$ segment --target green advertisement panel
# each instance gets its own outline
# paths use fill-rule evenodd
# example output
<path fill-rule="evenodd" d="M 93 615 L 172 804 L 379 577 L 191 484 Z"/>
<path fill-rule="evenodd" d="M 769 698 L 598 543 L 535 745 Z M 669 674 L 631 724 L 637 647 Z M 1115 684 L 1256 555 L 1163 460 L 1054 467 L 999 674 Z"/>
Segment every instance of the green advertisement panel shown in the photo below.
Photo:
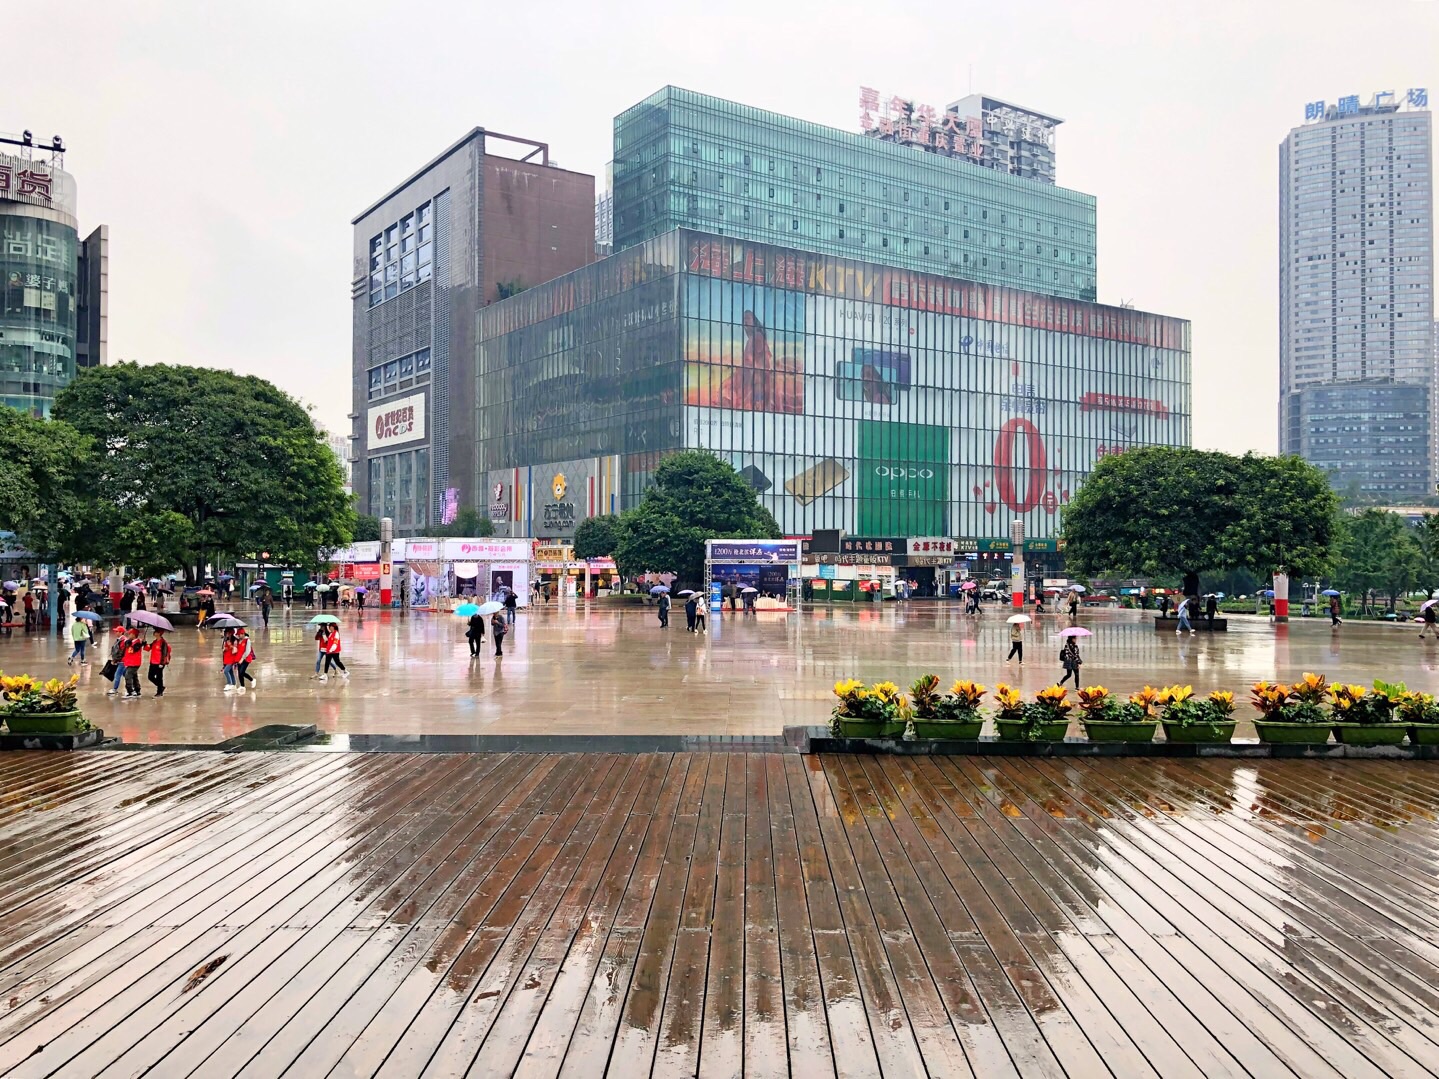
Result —
<path fill-rule="evenodd" d="M 862 420 L 858 422 L 858 453 L 859 461 L 857 534 L 868 536 L 949 536 L 949 428 L 941 426 Z"/>

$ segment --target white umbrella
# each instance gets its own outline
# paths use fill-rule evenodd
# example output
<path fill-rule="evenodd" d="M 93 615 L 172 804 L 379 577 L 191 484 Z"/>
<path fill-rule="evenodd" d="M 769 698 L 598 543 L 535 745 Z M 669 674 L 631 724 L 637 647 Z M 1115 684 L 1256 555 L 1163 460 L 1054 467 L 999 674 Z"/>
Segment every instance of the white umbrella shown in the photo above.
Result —
<path fill-rule="evenodd" d="M 756 587 L 748 586 L 741 590 L 741 594 L 748 593 L 756 593 L 759 591 Z"/>
<path fill-rule="evenodd" d="M 1084 585 L 1074 584 L 1068 587 L 1070 591 L 1080 593 L 1087 591 Z"/>
<path fill-rule="evenodd" d="M 1011 624 L 1026 623 L 1033 621 L 1030 616 L 1022 614 L 1011 615 L 1007 620 L 1007 623 Z"/>
<path fill-rule="evenodd" d="M 477 613 L 482 616 L 487 616 L 498 612 L 504 610 L 504 604 L 496 601 L 488 601 L 478 606 Z"/>
<path fill-rule="evenodd" d="M 677 593 L 677 595 L 682 597 L 696 594 L 694 590 L 684 589 Z"/>
<path fill-rule="evenodd" d="M 1420 610 L 1423 611 L 1439 603 L 1439 599 L 1431 599 L 1422 604 Z"/>

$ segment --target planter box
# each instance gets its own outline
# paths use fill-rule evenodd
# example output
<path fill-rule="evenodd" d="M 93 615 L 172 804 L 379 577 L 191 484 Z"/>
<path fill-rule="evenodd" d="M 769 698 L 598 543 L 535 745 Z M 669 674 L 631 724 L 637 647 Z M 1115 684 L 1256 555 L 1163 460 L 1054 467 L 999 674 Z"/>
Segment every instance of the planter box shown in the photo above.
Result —
<path fill-rule="evenodd" d="M 1408 728 L 1409 739 L 1412 745 L 1439 745 L 1439 724 L 1410 724 Z"/>
<path fill-rule="evenodd" d="M 1302 723 L 1279 721 L 1271 721 L 1256 719 L 1254 725 L 1261 742 L 1271 744 L 1326 744 L 1329 739 L 1329 726 L 1322 723 Z"/>
<path fill-rule="evenodd" d="M 922 719 L 913 719 L 916 736 L 920 738 L 962 741 L 978 740 L 983 727 L 983 720 L 965 721 Z"/>
<path fill-rule="evenodd" d="M 89 729 L 89 724 L 84 719 L 82 711 L 76 710 L 70 712 L 56 713 L 9 715 L 5 717 L 6 726 L 11 734 L 64 734 L 80 732 Z"/>
<path fill-rule="evenodd" d="M 1028 741 L 1021 733 L 1026 725 L 1023 720 L 1008 720 L 996 719 L 996 725 L 1001 741 Z M 1041 723 L 1035 741 L 1063 741 L 1068 730 L 1068 720 Z"/>
<path fill-rule="evenodd" d="M 873 720 L 838 717 L 841 732 L 845 737 L 860 738 L 902 737 L 905 731 L 905 723 L 886 720 Z"/>
<path fill-rule="evenodd" d="M 1157 721 L 1153 720 L 1137 723 L 1090 720 L 1084 720 L 1083 725 L 1086 736 L 1093 742 L 1149 742 L 1153 740 L 1157 727 Z"/>
<path fill-rule="evenodd" d="M 1164 728 L 1167 741 L 1175 743 L 1197 744 L 1212 743 L 1228 743 L 1231 739 L 1237 723 L 1233 721 L 1214 724 L 1197 724 L 1185 727 L 1175 723 L 1161 721 Z"/>
<path fill-rule="evenodd" d="M 1338 742 L 1349 745 L 1364 746 L 1396 746 L 1402 743 L 1410 728 L 1408 724 L 1399 723 L 1366 724 L 1348 723 L 1333 724 L 1334 734 Z"/>

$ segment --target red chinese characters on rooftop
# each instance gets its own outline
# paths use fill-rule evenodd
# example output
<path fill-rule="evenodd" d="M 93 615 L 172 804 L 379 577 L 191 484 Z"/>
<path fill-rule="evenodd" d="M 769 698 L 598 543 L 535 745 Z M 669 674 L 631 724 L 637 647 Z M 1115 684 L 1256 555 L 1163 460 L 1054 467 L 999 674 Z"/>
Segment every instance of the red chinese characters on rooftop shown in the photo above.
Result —
<path fill-rule="evenodd" d="M 916 104 L 895 95 L 882 104 L 877 90 L 861 86 L 859 103 L 861 108 L 860 123 L 862 133 L 898 143 L 982 161 L 984 157 L 983 125 L 979 117 L 960 117 L 956 112 L 941 111 L 928 104 Z"/>
<path fill-rule="evenodd" d="M 26 163 L 17 164 L 9 161 L 0 161 L 0 198 L 15 200 L 29 199 L 46 206 L 52 205 L 54 174 Z"/>

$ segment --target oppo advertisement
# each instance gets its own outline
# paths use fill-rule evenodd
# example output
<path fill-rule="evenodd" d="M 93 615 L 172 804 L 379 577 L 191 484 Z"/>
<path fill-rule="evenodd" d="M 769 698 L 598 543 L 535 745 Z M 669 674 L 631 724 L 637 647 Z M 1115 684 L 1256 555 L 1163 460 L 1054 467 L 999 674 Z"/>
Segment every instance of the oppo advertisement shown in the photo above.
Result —
<path fill-rule="evenodd" d="M 854 535 L 987 537 L 1008 535 L 1011 520 L 1022 519 L 1031 538 L 1057 535 L 1063 507 L 1099 458 L 1145 444 L 1188 445 L 1190 411 L 1187 354 L 1180 350 L 867 302 L 689 275 L 684 278 L 685 442 L 718 452 L 738 468 L 788 535 L 839 527 Z"/>

